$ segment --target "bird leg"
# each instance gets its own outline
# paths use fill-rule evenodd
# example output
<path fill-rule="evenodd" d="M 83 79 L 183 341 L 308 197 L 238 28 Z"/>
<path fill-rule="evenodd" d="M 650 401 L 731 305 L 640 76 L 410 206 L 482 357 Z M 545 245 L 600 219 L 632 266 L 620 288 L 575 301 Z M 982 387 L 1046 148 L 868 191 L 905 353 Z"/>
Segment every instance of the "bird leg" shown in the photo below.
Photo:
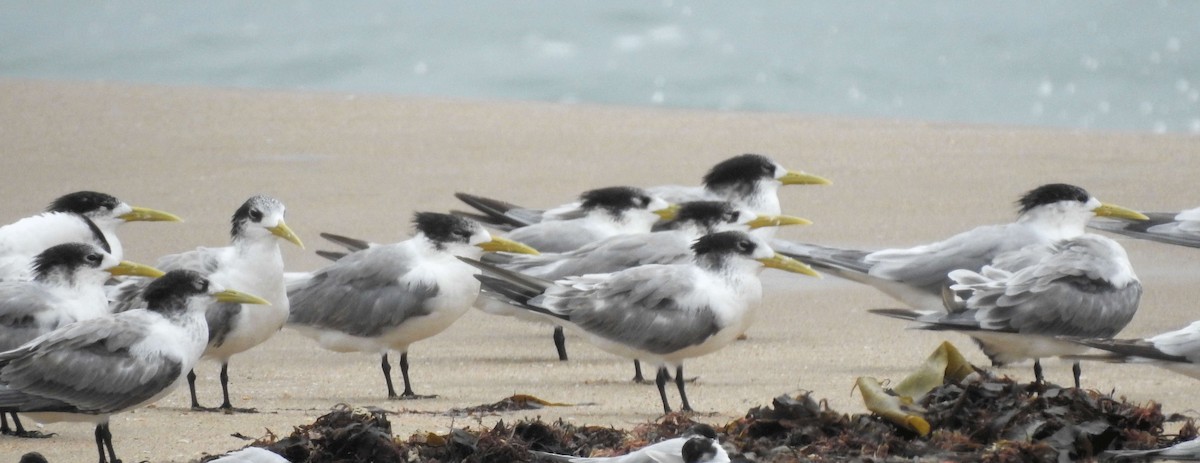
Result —
<path fill-rule="evenodd" d="M 16 412 L 4 412 L 0 414 L 0 433 L 6 435 L 10 435 L 21 438 L 48 438 L 54 435 L 54 433 L 44 433 L 36 431 L 29 431 L 24 428 Z M 7 416 L 11 415 L 15 429 L 9 428 Z"/>
<path fill-rule="evenodd" d="M 191 401 L 191 407 L 193 411 L 214 411 L 215 409 L 201 406 L 198 401 L 195 384 L 197 377 L 193 369 L 189 371 L 186 377 L 188 382 Z"/>
<path fill-rule="evenodd" d="M 108 423 L 97 424 L 95 431 L 95 438 L 99 455 L 99 463 L 121 463 L 116 457 L 112 442 L 112 437 Z M 107 451 L 107 460 L 106 457 L 106 449 Z"/>
<path fill-rule="evenodd" d="M 680 394 L 682 403 L 681 411 L 688 412 L 693 411 L 688 401 L 685 390 L 685 382 L 682 365 L 678 365 L 676 370 L 675 379 L 676 385 Z"/>
<path fill-rule="evenodd" d="M 402 375 L 404 382 L 404 391 L 399 398 L 402 400 L 407 400 L 429 398 L 434 398 L 438 396 L 434 395 L 418 395 L 414 393 L 412 389 L 408 371 L 409 367 L 407 356 L 407 352 L 403 352 L 401 357 L 400 364 Z"/>
<path fill-rule="evenodd" d="M 667 378 L 669 374 L 666 367 L 664 366 L 658 368 L 655 382 L 661 397 L 665 415 L 671 413 L 671 409 L 665 391 L 665 385 L 668 380 Z"/>
<path fill-rule="evenodd" d="M 257 410 L 253 408 L 234 408 L 231 403 L 228 388 L 228 362 L 223 362 L 219 376 L 224 400 L 219 409 L 227 414 L 231 414 L 235 412 L 244 413 L 257 413 Z"/>
<path fill-rule="evenodd" d="M 1080 389 L 1081 385 L 1081 369 L 1080 362 L 1077 361 L 1073 363 L 1072 369 L 1075 389 Z"/>
<path fill-rule="evenodd" d="M 395 400 L 399 398 L 394 389 L 392 379 L 390 375 L 391 371 L 391 367 L 388 358 L 388 354 L 384 353 L 382 356 L 382 362 L 381 366 L 385 379 L 388 391 L 388 399 Z"/>
<path fill-rule="evenodd" d="M 556 326 L 554 330 L 553 337 L 559 358 L 560 361 L 566 361 L 569 359 L 566 351 L 564 330 L 562 326 Z"/>
<path fill-rule="evenodd" d="M 1040 363 L 1040 359 L 1035 359 L 1033 367 L 1034 371 L 1035 379 L 1034 384 L 1039 392 L 1039 393 L 1045 388 L 1045 384 L 1042 366 Z"/>
<path fill-rule="evenodd" d="M 640 361 L 638 359 L 634 359 L 634 363 L 635 375 L 632 380 L 634 382 L 639 384 L 643 384 L 646 382 L 642 372 Z"/>

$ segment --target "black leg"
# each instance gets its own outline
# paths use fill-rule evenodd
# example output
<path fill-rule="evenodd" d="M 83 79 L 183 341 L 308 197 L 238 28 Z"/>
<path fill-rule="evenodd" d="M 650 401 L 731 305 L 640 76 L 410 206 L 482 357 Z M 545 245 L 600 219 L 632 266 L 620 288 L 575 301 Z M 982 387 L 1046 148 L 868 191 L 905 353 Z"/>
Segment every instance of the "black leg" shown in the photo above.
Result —
<path fill-rule="evenodd" d="M 1035 383 L 1040 386 L 1044 386 L 1044 380 L 1043 371 L 1042 367 L 1040 363 L 1040 359 L 1035 359 L 1034 366 Z"/>
<path fill-rule="evenodd" d="M 644 383 L 645 381 L 642 371 L 640 362 L 638 359 L 634 359 L 634 363 L 635 375 L 632 380 L 633 382 L 638 383 Z"/>
<path fill-rule="evenodd" d="M 231 411 L 233 407 L 230 400 L 228 389 L 228 363 L 222 363 L 219 377 L 223 395 L 223 401 L 219 409 L 226 411 Z"/>
<path fill-rule="evenodd" d="M 1072 369 L 1074 381 L 1075 388 L 1078 390 L 1081 386 L 1081 371 L 1080 362 L 1077 361 L 1073 363 Z"/>
<path fill-rule="evenodd" d="M 112 436 L 107 423 L 96 425 L 95 433 L 95 437 L 98 449 L 100 463 L 121 463 L 116 457 L 112 442 Z M 106 458 L 106 449 L 107 451 L 107 461 Z"/>
<path fill-rule="evenodd" d="M 391 371 L 391 367 L 388 358 L 388 354 L 385 352 L 382 356 L 382 361 L 381 365 L 388 391 L 388 399 L 397 399 L 398 397 L 394 389 L 392 379 L 390 375 Z"/>
<path fill-rule="evenodd" d="M 11 434 L 12 430 L 9 425 L 7 417 L 10 414 L 6 412 L 7 413 L 0 413 L 0 433 L 7 435 Z M 15 412 L 13 415 L 15 416 Z"/>
<path fill-rule="evenodd" d="M 655 382 L 658 388 L 664 409 L 664 414 L 669 414 L 671 410 L 665 391 L 665 385 L 668 380 L 667 378 L 668 374 L 666 367 L 660 367 L 657 372 L 656 378 Z"/>
<path fill-rule="evenodd" d="M 682 405 L 681 411 L 689 412 L 693 411 L 689 403 L 685 390 L 685 383 L 682 365 L 678 365 L 676 370 L 675 379 L 676 384 L 681 397 Z"/>
<path fill-rule="evenodd" d="M 194 410 L 200 410 L 205 409 L 198 402 L 197 394 L 195 384 L 197 377 L 193 370 L 190 370 L 186 377 L 188 382 L 191 399 L 191 408 Z"/>
<path fill-rule="evenodd" d="M 560 361 L 566 361 L 569 359 L 566 351 L 564 330 L 562 326 L 556 326 L 554 330 L 553 337 L 559 358 Z"/>
<path fill-rule="evenodd" d="M 403 352 L 401 357 L 400 364 L 404 385 L 404 390 L 401 397 L 408 398 L 417 398 L 416 394 L 412 390 L 408 371 L 409 365 L 407 358 L 407 352 Z"/>
<path fill-rule="evenodd" d="M 24 436 L 28 435 L 15 411 L 11 413 L 13 424 L 15 429 L 13 431 L 15 436 Z M 0 416 L 4 416 L 1 413 Z"/>

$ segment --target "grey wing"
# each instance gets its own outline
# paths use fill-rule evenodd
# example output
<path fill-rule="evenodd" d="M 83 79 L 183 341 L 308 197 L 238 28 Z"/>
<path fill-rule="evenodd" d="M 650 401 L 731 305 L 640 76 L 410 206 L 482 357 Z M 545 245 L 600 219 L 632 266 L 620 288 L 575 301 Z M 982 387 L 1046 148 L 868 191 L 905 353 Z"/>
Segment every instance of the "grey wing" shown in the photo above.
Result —
<path fill-rule="evenodd" d="M 690 294 L 697 290 L 694 277 L 685 266 L 669 266 L 649 265 L 609 275 L 588 275 L 559 281 L 573 286 L 559 286 L 534 299 L 531 303 L 568 316 L 571 322 L 588 332 L 645 351 L 664 354 L 702 343 L 721 329 L 713 312 L 706 307 L 685 307 L 680 304 L 679 296 Z"/>
<path fill-rule="evenodd" d="M 1087 225 L 1091 228 L 1098 229 L 1136 238 L 1192 247 L 1200 247 L 1200 222 L 1195 219 L 1198 210 L 1189 210 L 1178 214 L 1163 212 L 1148 212 L 1144 214 L 1150 219 L 1146 221 L 1132 222 L 1113 220 L 1093 220 Z"/>
<path fill-rule="evenodd" d="M 399 325 L 410 318 L 431 313 L 426 302 L 438 294 L 437 285 L 419 281 L 413 273 L 410 258 L 393 246 L 379 246 L 352 254 L 317 272 L 303 285 L 289 289 L 290 314 L 289 323 L 336 330 L 352 335 L 367 337 L 376 336 L 388 329 Z"/>
<path fill-rule="evenodd" d="M 208 328 L 208 345 L 215 347 L 221 346 L 230 332 L 235 328 L 234 324 L 238 314 L 243 310 L 243 305 L 235 303 L 214 302 L 206 309 L 205 316 Z"/>
<path fill-rule="evenodd" d="M 110 300 L 110 308 L 113 313 L 118 313 L 141 308 L 147 306 L 141 296 L 146 287 L 153 280 L 149 278 L 132 276 L 133 277 L 122 277 L 116 285 L 109 284 L 105 287 L 108 299 Z"/>
<path fill-rule="evenodd" d="M 939 242 L 903 249 L 893 249 L 877 251 L 866 256 L 865 261 L 871 264 L 871 275 L 926 288 L 939 293 L 942 286 L 949 283 L 947 276 L 950 271 L 960 269 L 979 270 L 1001 254 L 1022 248 L 1041 241 L 1024 227 L 1014 224 L 979 227 Z"/>
<path fill-rule="evenodd" d="M 10 350 L 61 326 L 76 321 L 59 311 L 55 305 L 57 298 L 37 285 L 20 282 L 0 283 L 0 352 Z"/>
<path fill-rule="evenodd" d="M 975 285 L 975 293 L 967 302 L 968 307 L 980 309 L 979 318 L 985 328 L 1013 330 L 1023 333 L 1088 337 L 1111 337 L 1121 330 L 1132 318 L 1140 301 L 1142 286 L 1135 278 L 1126 284 L 1116 285 L 1109 279 L 1113 256 L 1093 253 L 1089 248 L 1077 246 L 1071 240 L 1060 244 L 1060 251 L 1038 264 L 1009 275 L 1005 280 Z"/>
<path fill-rule="evenodd" d="M 561 221 L 555 220 L 535 224 L 515 229 L 508 233 L 506 237 L 530 246 L 543 252 L 567 252 L 578 248 L 597 240 L 597 237 L 583 229 L 574 221 Z"/>
<path fill-rule="evenodd" d="M 532 275 L 551 280 L 571 276 L 598 273 L 612 273 L 643 265 L 656 264 L 673 264 L 684 263 L 690 260 L 692 253 L 686 242 L 680 239 L 671 231 L 645 234 L 625 235 L 614 236 L 585 246 L 573 251 L 561 254 L 553 264 L 525 269 L 511 268 Z"/>
<path fill-rule="evenodd" d="M 149 400 L 175 382 L 180 376 L 182 365 L 179 359 L 168 357 L 151 349 L 142 349 L 137 357 L 130 355 L 138 351 L 135 344 L 144 339 L 150 329 L 145 317 L 104 317 L 70 325 L 19 349 L 0 355 L 0 382 L 8 387 L 0 392 L 0 407 L 9 407 L 24 411 L 61 411 L 91 413 L 113 413 Z"/>

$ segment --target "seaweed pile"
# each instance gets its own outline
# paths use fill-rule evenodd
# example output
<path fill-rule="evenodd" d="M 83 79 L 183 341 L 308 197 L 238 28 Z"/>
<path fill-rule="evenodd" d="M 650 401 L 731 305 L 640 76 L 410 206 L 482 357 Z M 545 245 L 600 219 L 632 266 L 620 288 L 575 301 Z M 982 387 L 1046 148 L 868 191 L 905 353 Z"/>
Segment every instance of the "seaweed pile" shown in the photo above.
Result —
<path fill-rule="evenodd" d="M 1048 385 L 1041 388 L 978 374 L 965 381 L 946 383 L 925 395 L 918 404 L 934 430 L 926 437 L 873 414 L 839 414 L 806 394 L 778 396 L 770 406 L 752 408 L 744 417 L 716 428 L 731 455 L 751 462 L 868 460 L 873 461 L 951 460 L 994 461 L 1063 461 L 1095 458 L 1103 450 L 1160 448 L 1197 437 L 1197 429 L 1190 418 L 1164 415 L 1156 402 L 1140 405 L 1093 391 L 1080 391 Z M 511 426 L 502 421 L 489 429 L 456 429 L 448 434 L 415 434 L 406 439 L 393 438 L 385 413 L 356 411 L 343 406 L 282 438 L 270 435 L 253 443 L 298 462 L 504 462 L 535 461 L 529 450 L 589 456 L 616 456 L 663 439 L 678 436 L 694 423 L 690 415 L 675 413 L 627 431 L 595 426 L 578 426 L 558 421 L 522 420 Z M 1177 433 L 1167 434 L 1163 427 L 1171 420 L 1184 421 Z"/>

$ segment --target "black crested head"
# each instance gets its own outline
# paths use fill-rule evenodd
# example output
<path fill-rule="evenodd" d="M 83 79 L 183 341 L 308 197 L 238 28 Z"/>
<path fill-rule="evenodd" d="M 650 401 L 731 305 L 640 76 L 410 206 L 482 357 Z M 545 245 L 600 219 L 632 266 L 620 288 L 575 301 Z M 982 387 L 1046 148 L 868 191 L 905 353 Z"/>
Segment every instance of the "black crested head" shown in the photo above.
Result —
<path fill-rule="evenodd" d="M 704 437 L 692 437 L 685 442 L 681 449 L 681 455 L 683 463 L 697 463 L 703 461 L 707 457 L 712 457 L 708 454 L 714 453 L 713 446 L 714 443 L 712 439 Z"/>
<path fill-rule="evenodd" d="M 417 212 L 414 217 L 415 230 L 423 234 L 436 245 L 437 249 L 442 249 L 445 243 L 457 243 L 468 244 L 470 239 L 480 228 L 478 224 L 468 219 L 452 215 L 433 212 Z"/>
<path fill-rule="evenodd" d="M 666 224 L 664 228 L 674 228 L 679 224 L 689 222 L 694 223 L 703 228 L 712 229 L 727 223 L 736 223 L 740 218 L 741 213 L 728 202 L 720 201 L 693 201 L 680 204 L 675 218 Z"/>
<path fill-rule="evenodd" d="M 232 226 L 231 233 L 232 238 L 240 235 L 247 223 L 259 223 L 264 217 L 267 212 L 272 209 L 283 209 L 283 204 L 275 198 L 263 195 L 257 195 L 250 198 L 239 207 L 232 216 L 231 222 Z"/>
<path fill-rule="evenodd" d="M 776 163 L 766 156 L 755 154 L 744 154 L 730 158 L 715 165 L 703 178 L 704 185 L 710 189 L 722 189 L 736 186 L 751 187 L 759 180 L 774 178 L 776 173 Z"/>
<path fill-rule="evenodd" d="M 758 246 L 754 240 L 746 233 L 739 231 L 725 231 L 706 235 L 696 240 L 691 247 L 696 256 L 714 255 L 728 253 L 744 255 L 750 255 L 754 253 Z"/>
<path fill-rule="evenodd" d="M 83 215 L 88 215 L 103 210 L 111 211 L 120 205 L 121 201 L 114 197 L 108 194 L 91 191 L 81 191 L 62 196 L 53 201 L 47 208 L 46 212 L 71 212 Z"/>
<path fill-rule="evenodd" d="M 103 263 L 105 254 L 94 246 L 83 243 L 67 243 L 51 247 L 36 256 L 33 261 L 34 279 L 41 279 L 58 270 L 70 270 L 86 267 L 97 268 Z"/>
<path fill-rule="evenodd" d="M 159 312 L 169 312 L 182 311 L 186 309 L 186 302 L 188 298 L 203 295 L 208 293 L 210 284 L 208 279 L 198 272 L 180 269 L 171 271 L 151 282 L 143 292 L 143 297 L 147 303 L 147 309 Z"/>
<path fill-rule="evenodd" d="M 1086 203 L 1090 197 L 1089 193 L 1083 188 L 1067 184 L 1058 183 L 1042 185 L 1036 188 L 1023 195 L 1018 202 L 1020 209 L 1019 213 L 1023 214 L 1037 207 L 1063 201 L 1076 201 L 1082 203 Z"/>
<path fill-rule="evenodd" d="M 588 210 L 603 209 L 616 216 L 626 210 L 641 208 L 645 208 L 652 200 L 651 196 L 645 191 L 639 188 L 619 186 L 590 190 L 581 194 L 581 208 Z"/>

